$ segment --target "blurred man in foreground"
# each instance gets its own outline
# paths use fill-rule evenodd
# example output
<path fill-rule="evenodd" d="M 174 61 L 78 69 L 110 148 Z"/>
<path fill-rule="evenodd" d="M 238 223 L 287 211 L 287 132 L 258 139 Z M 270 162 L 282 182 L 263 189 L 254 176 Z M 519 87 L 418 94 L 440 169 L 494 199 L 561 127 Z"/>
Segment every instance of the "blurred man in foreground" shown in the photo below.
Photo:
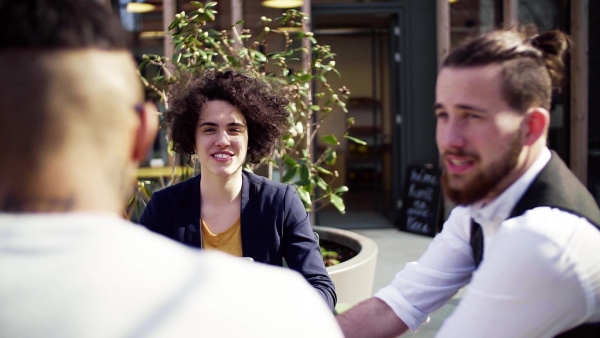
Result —
<path fill-rule="evenodd" d="M 341 335 L 331 313 L 317 294 L 299 274 L 216 253 L 199 253 L 120 218 L 125 202 L 132 192 L 136 168 L 154 139 L 157 126 L 156 112 L 151 105 L 143 105 L 142 88 L 120 23 L 104 6 L 89 0 L 0 0 L 0 144 L 2 148 L 0 168 L 0 337 L 109 337 L 132 336 L 181 337 L 191 336 L 214 337 L 337 337 Z"/>

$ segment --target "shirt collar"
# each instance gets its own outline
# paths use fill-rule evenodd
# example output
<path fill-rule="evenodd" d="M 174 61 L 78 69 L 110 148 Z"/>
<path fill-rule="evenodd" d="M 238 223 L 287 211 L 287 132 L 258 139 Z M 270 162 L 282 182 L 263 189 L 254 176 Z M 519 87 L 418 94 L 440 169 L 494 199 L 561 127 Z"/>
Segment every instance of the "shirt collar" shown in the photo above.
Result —
<path fill-rule="evenodd" d="M 489 227 L 494 225 L 498 225 L 507 218 L 517 202 L 522 196 L 538 174 L 544 168 L 551 158 L 551 152 L 546 146 L 530 168 L 500 195 L 490 203 L 486 204 L 482 203 L 475 203 L 469 207 L 471 216 L 473 219 L 484 227 Z"/>

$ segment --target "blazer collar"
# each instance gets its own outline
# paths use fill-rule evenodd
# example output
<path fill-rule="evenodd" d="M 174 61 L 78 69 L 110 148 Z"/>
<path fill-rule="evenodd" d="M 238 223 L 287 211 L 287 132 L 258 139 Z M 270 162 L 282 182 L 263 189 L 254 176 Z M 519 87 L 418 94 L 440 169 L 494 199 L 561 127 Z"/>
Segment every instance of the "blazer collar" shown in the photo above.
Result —
<path fill-rule="evenodd" d="M 257 219 L 258 215 L 257 210 L 260 201 L 257 201 L 258 185 L 254 181 L 251 173 L 242 170 L 243 183 L 242 184 L 241 207 L 241 230 L 243 255 L 246 257 L 258 257 L 260 245 L 259 240 L 259 234 L 260 228 L 256 225 L 258 224 Z"/>
<path fill-rule="evenodd" d="M 246 171 L 242 171 L 242 182 L 241 203 L 241 215 L 244 215 L 244 212 L 249 203 L 250 200 L 251 190 L 256 190 L 256 187 L 250 182 L 250 178 L 247 172 Z"/>
<path fill-rule="evenodd" d="M 181 239 L 183 243 L 195 247 L 201 247 L 200 217 L 201 214 L 200 209 L 200 174 L 189 180 L 186 187 L 187 191 L 184 195 L 188 197 L 183 201 L 184 205 L 183 215 L 190 215 L 189 222 L 183 229 L 183 234 Z"/>

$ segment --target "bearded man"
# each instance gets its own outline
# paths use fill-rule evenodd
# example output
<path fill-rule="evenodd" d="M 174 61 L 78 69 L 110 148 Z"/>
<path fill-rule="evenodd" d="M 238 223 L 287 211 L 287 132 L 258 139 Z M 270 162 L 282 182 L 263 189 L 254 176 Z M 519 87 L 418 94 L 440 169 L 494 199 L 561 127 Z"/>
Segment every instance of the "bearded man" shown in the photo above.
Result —
<path fill-rule="evenodd" d="M 442 184 L 446 196 L 457 204 L 440 232 L 418 262 L 410 263 L 396 275 L 393 281 L 369 299 L 337 317 L 346 337 L 394 337 L 410 329 L 414 331 L 429 320 L 429 314 L 440 307 L 465 285 L 469 285 L 459 305 L 438 331 L 437 337 L 600 337 L 600 212 L 592 196 L 568 169 L 562 160 L 546 146 L 550 117 L 549 113 L 553 89 L 559 89 L 564 71 L 563 59 L 569 45 L 569 38 L 558 30 L 536 35 L 524 28 L 491 32 L 468 40 L 447 56 L 438 75 L 434 108 L 437 119 L 436 140 L 443 169 Z"/>
<path fill-rule="evenodd" d="M 146 157 L 148 147 L 153 143 L 159 119 L 152 104 L 144 104 L 143 88 L 127 41 L 128 34 L 114 15 L 96 0 L 0 0 L 0 144 L 3 148 L 0 164 L 0 337 L 342 337 L 330 310 L 311 286 L 297 273 L 213 252 L 202 252 L 184 246 L 121 218 L 124 207 L 133 190 L 137 165 Z"/>

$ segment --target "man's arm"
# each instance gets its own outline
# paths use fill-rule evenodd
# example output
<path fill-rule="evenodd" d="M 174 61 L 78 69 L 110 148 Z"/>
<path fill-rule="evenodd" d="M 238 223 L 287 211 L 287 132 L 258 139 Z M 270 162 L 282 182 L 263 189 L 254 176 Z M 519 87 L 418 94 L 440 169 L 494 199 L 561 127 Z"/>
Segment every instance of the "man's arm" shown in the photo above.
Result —
<path fill-rule="evenodd" d="M 361 337 L 379 338 L 390 337 L 395 337 L 400 335 L 407 331 L 408 327 L 394 312 L 385 302 L 378 298 L 373 297 L 360 303 L 354 307 L 336 317 L 337 320 L 346 338 Z"/>

